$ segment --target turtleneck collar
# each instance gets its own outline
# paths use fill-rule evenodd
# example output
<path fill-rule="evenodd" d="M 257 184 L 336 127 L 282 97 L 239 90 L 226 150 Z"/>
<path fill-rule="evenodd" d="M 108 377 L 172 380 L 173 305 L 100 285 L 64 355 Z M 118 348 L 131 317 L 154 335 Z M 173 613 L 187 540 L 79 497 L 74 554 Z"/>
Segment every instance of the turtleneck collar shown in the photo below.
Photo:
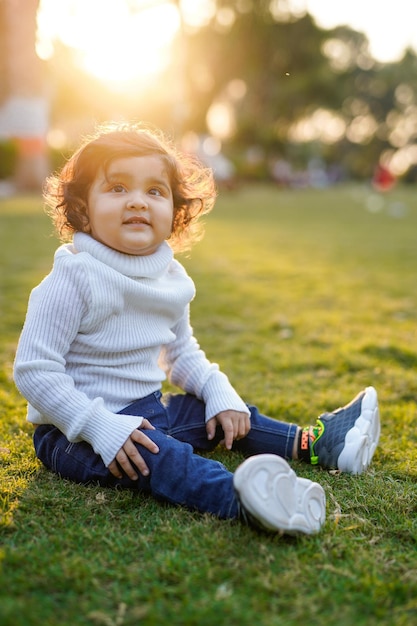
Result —
<path fill-rule="evenodd" d="M 163 274 L 173 259 L 173 252 L 167 242 L 163 242 L 153 254 L 141 256 L 130 255 L 119 252 L 106 246 L 85 233 L 79 232 L 74 234 L 72 251 L 81 253 L 84 252 L 89 254 L 99 261 L 103 263 L 124 275 L 133 278 L 157 278 Z"/>

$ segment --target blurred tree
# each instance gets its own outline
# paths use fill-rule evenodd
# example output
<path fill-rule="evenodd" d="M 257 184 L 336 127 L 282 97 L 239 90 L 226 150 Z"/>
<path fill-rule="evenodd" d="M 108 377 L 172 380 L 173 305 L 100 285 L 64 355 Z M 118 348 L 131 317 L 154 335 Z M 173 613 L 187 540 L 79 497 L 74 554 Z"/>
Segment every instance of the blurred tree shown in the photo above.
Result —
<path fill-rule="evenodd" d="M 55 41 L 55 55 L 46 63 L 52 130 L 63 129 L 67 140 L 74 142 L 97 121 L 125 118 L 149 120 L 176 135 L 188 131 L 213 134 L 238 164 L 248 158 L 262 163 L 262 175 L 267 174 L 270 160 L 284 158 L 303 168 L 312 157 L 319 157 L 327 163 L 340 163 L 354 177 L 369 178 L 380 158 L 393 162 L 400 173 L 417 162 L 413 148 L 417 134 L 417 56 L 409 50 L 401 62 L 383 65 L 372 60 L 365 35 L 344 26 L 329 31 L 320 29 L 309 14 L 292 14 L 285 0 L 217 0 L 216 9 L 204 26 L 192 26 L 183 19 L 183 27 L 173 48 L 171 63 L 158 78 L 131 82 L 128 90 L 117 89 L 101 82 L 76 65 L 74 51 Z M 20 142 L 20 172 L 24 171 L 25 160 L 31 164 L 32 184 L 43 167 L 43 136 L 39 129 L 39 121 L 47 117 L 42 96 L 41 65 L 34 52 L 36 0 L 1 0 L 0 5 L 0 53 L 0 70 L 6 79 L 0 86 L 0 134 L 2 115 L 12 102 L 31 107 L 31 114 L 18 118 L 37 121 L 37 134 L 26 134 Z M 140 7 L 130 0 L 136 11 Z"/>
<path fill-rule="evenodd" d="M 281 119 L 284 126 L 297 119 L 309 109 L 330 101 L 334 103 L 334 76 L 328 70 L 328 63 L 320 49 L 326 35 L 316 27 L 311 17 L 307 15 L 300 19 L 284 23 L 275 21 L 271 14 L 258 10 L 248 13 L 236 13 L 233 24 L 227 32 L 219 29 L 216 23 L 190 36 L 188 44 L 189 52 L 187 59 L 190 88 L 195 93 L 199 88 L 198 72 L 203 71 L 211 77 L 211 89 L 205 91 L 206 105 L 200 108 L 202 93 L 194 100 L 199 104 L 194 109 L 191 124 L 202 125 L 204 110 L 208 108 L 213 100 L 225 93 L 233 80 L 240 79 L 246 84 L 246 93 L 239 113 L 238 136 L 245 141 L 278 141 L 277 120 Z"/>
<path fill-rule="evenodd" d="M 235 154 L 242 154 L 242 148 L 253 145 L 261 148 L 266 157 L 276 154 L 294 160 L 300 157 L 304 164 L 313 156 L 321 156 L 329 162 L 336 160 L 344 163 L 348 172 L 356 177 L 369 178 L 382 155 L 391 158 L 402 142 L 415 141 L 416 131 L 416 56 L 410 50 L 401 62 L 381 65 L 370 56 L 368 40 L 363 34 L 346 27 L 325 30 L 318 28 L 310 15 L 293 16 L 284 0 L 218 0 L 218 10 L 211 23 L 198 31 L 186 32 L 188 53 L 186 59 L 191 113 L 188 122 L 190 128 L 204 129 L 212 103 L 217 103 L 218 121 L 221 130 L 221 105 L 225 116 L 233 114 L 234 118 L 228 143 Z M 237 81 L 243 87 L 241 98 L 234 97 L 233 88 Z"/>

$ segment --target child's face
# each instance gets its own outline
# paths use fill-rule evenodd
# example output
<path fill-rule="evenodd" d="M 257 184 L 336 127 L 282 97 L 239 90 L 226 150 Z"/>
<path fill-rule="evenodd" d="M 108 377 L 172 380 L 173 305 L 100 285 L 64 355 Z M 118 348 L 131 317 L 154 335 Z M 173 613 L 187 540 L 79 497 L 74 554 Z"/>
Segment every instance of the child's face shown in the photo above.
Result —
<path fill-rule="evenodd" d="M 159 156 L 135 156 L 116 159 L 109 164 L 106 174 L 101 168 L 92 184 L 88 196 L 88 214 L 91 234 L 95 239 L 108 246 L 123 253 L 134 255 L 150 255 L 171 235 L 174 210 L 171 186 L 164 162 Z"/>

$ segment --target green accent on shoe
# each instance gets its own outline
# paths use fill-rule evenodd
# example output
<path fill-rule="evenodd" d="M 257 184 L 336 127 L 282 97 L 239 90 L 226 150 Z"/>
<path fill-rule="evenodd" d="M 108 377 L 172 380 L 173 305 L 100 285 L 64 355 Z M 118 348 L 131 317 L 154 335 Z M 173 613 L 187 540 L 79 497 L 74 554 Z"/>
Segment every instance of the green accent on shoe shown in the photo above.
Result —
<path fill-rule="evenodd" d="M 317 425 L 310 427 L 309 439 L 310 443 L 310 463 L 313 465 L 317 465 L 319 461 L 319 458 L 317 454 L 315 454 L 314 447 L 318 440 L 323 436 L 325 429 L 324 423 L 318 418 L 317 421 Z"/>

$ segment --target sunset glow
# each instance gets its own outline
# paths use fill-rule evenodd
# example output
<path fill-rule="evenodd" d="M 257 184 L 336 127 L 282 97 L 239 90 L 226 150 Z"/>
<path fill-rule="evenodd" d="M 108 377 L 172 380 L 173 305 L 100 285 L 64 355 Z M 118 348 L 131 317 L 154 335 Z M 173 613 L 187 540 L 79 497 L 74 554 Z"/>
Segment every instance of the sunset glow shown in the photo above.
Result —
<path fill-rule="evenodd" d="M 44 60 L 53 56 L 56 43 L 60 42 L 72 49 L 79 64 L 91 74 L 105 82 L 121 83 L 157 75 L 170 62 L 172 55 L 172 44 L 181 27 L 181 19 L 186 26 L 194 29 L 206 25 L 216 14 L 216 0 L 131 0 L 41 0 L 38 15 L 38 36 L 37 53 Z M 321 27 L 331 28 L 339 24 L 347 24 L 365 33 L 369 39 L 371 52 L 378 60 L 387 61 L 399 59 L 406 45 L 417 46 L 417 37 L 414 24 L 417 17 L 417 7 L 407 0 L 397 0 L 395 6 L 375 0 L 353 0 L 349 3 L 337 3 L 332 0 L 289 0 L 285 3 L 271 1 L 271 10 L 275 8 L 281 15 L 285 6 L 295 15 L 301 16 L 306 10 L 310 11 Z M 217 13 L 219 25 L 226 19 L 229 26 L 233 21 L 233 11 L 226 12 L 221 10 Z"/>
<path fill-rule="evenodd" d="M 38 18 L 38 39 L 37 52 L 42 59 L 50 58 L 54 52 L 54 42 L 59 41 L 75 51 L 81 65 L 91 74 L 104 81 L 120 83 L 134 79 L 145 78 L 160 71 L 168 63 L 170 55 L 170 47 L 180 27 L 180 19 L 177 7 L 171 2 L 144 2 L 128 3 L 115 0 L 62 0 L 58 3 L 53 0 L 41 0 Z"/>

